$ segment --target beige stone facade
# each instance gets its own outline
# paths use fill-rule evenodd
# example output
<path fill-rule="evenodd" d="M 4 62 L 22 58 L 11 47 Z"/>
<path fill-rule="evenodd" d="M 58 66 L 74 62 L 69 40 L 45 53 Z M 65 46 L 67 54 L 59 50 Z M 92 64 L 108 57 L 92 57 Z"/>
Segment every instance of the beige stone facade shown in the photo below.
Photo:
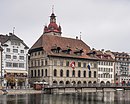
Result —
<path fill-rule="evenodd" d="M 48 56 L 43 53 L 45 52 L 40 51 L 39 52 L 35 52 L 31 53 L 29 64 L 29 71 L 30 83 L 37 82 L 45 81 L 49 83 L 49 85 L 55 84 L 59 85 L 62 84 L 66 85 L 67 84 L 73 84 L 71 83 L 78 84 L 84 84 L 93 83 L 97 83 L 97 62 L 96 60 L 86 59 L 78 59 L 71 57 L 73 58 L 67 57 L 46 57 Z M 71 62 L 75 62 L 75 68 L 73 69 L 70 65 Z M 87 67 L 88 64 L 92 65 L 90 67 L 90 72 L 89 69 Z M 91 73 L 91 74 L 88 73 L 92 72 Z M 73 74 L 74 73 L 76 74 Z"/>

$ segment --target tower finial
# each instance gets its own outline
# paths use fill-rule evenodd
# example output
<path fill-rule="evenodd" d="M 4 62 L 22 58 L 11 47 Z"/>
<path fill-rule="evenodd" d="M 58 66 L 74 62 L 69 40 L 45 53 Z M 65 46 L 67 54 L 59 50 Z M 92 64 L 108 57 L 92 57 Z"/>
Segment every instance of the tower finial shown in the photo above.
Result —
<path fill-rule="evenodd" d="M 54 5 L 52 5 L 52 13 L 54 13 Z"/>

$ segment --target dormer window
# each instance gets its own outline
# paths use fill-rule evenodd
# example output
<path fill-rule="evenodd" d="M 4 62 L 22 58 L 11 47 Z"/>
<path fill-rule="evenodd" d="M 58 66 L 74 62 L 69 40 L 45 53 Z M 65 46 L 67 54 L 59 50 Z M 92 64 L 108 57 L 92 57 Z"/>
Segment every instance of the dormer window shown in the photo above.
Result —
<path fill-rule="evenodd" d="M 53 47 L 52 45 L 51 51 L 57 53 L 59 53 L 61 49 L 60 47 L 57 47 L 56 43 Z"/>
<path fill-rule="evenodd" d="M 63 53 L 70 54 L 71 50 L 72 51 L 68 45 L 67 48 L 62 50 Z"/>
<path fill-rule="evenodd" d="M 78 55 L 82 55 L 83 51 L 83 49 L 79 49 L 77 48 L 74 52 L 74 54 Z"/>

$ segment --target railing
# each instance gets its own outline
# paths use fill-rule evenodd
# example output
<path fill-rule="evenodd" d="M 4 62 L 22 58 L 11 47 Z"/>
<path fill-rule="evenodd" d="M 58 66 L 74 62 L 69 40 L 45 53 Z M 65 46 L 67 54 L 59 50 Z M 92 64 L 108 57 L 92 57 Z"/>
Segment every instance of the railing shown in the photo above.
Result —
<path fill-rule="evenodd" d="M 114 87 L 123 87 L 121 88 L 126 87 L 130 87 L 130 85 L 122 84 L 124 85 L 120 84 L 116 85 L 118 84 L 106 84 L 108 85 L 104 84 L 75 84 L 71 85 L 73 84 L 62 85 L 58 85 L 54 84 L 55 85 L 48 85 L 43 87 L 48 88 L 64 88 L 77 87 L 87 87 L 91 88 L 100 87 L 111 87 L 109 88 Z"/>

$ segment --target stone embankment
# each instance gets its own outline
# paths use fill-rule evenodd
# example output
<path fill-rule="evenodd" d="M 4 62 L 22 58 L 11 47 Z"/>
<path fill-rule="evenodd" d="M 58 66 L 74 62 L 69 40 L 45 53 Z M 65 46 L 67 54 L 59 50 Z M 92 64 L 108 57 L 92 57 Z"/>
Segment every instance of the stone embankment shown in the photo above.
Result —
<path fill-rule="evenodd" d="M 32 94 L 39 93 L 43 93 L 43 91 L 42 90 L 38 90 L 28 89 L 18 89 L 20 90 L 15 89 L 12 89 L 8 90 L 0 90 L 0 94 L 6 94 L 10 95 L 15 94 Z"/>

